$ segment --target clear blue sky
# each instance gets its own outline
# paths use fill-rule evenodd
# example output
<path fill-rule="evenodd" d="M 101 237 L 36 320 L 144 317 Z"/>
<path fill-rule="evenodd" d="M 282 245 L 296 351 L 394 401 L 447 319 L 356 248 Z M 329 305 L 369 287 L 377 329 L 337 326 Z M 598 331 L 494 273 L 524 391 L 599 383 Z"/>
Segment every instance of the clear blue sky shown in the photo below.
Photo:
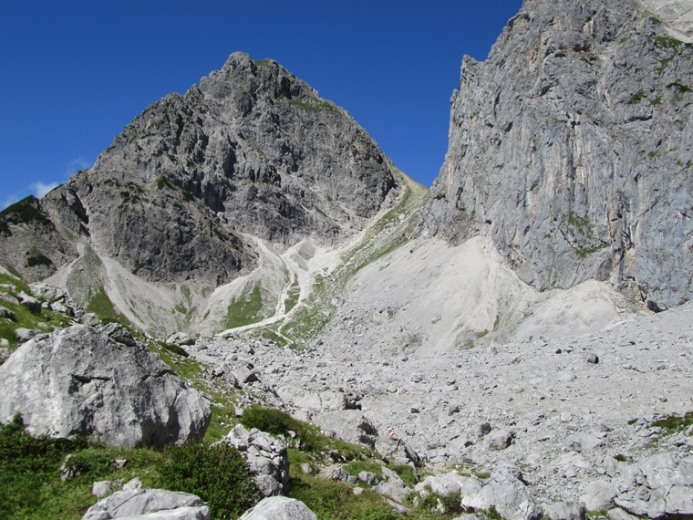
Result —
<path fill-rule="evenodd" d="M 428 186 L 438 174 L 446 152 L 450 94 L 458 83 L 461 58 L 466 53 L 483 60 L 509 18 L 519 11 L 521 0 L 438 0 L 424 1 L 366 0 L 335 1 L 299 0 L 192 1 L 172 0 L 51 0 L 20 0 L 0 3 L 0 208 L 32 192 L 39 194 L 49 185 L 64 182 L 73 171 L 89 166 L 123 128 L 148 105 L 172 91 L 183 92 L 212 70 L 220 68 L 232 51 L 247 51 L 254 59 L 273 58 L 318 90 L 321 95 L 346 108 L 403 171 Z"/>

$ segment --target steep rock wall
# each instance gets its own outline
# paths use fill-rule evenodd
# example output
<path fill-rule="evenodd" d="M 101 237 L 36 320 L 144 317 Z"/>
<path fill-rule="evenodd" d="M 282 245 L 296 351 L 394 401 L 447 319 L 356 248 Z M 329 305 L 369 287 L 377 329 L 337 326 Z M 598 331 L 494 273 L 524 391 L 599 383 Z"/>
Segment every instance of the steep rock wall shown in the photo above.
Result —
<path fill-rule="evenodd" d="M 510 21 L 484 63 L 465 57 L 459 90 L 453 93 L 448 151 L 444 166 L 423 207 L 419 230 L 425 235 L 436 234 L 457 242 L 479 234 L 488 235 L 519 276 L 539 289 L 570 287 L 588 279 L 609 280 L 625 294 L 648 302 L 654 310 L 679 304 L 693 297 L 693 113 L 691 109 L 693 81 L 693 48 L 668 34 L 666 24 L 629 0 L 571 1 L 526 0 L 520 13 Z"/>

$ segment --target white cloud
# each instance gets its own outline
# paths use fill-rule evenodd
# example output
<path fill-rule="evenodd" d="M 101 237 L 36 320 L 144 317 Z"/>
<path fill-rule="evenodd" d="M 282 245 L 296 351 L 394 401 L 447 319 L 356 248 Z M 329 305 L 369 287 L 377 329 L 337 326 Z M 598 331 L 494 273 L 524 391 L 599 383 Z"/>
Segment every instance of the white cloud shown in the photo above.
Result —
<path fill-rule="evenodd" d="M 82 156 L 78 156 L 69 161 L 66 165 L 65 170 L 65 175 L 67 179 L 76 172 L 82 170 L 92 167 L 92 163 Z"/>
<path fill-rule="evenodd" d="M 56 183 L 44 183 L 39 181 L 31 184 L 30 188 L 32 192 L 36 197 L 40 199 L 60 184 Z"/>
<path fill-rule="evenodd" d="M 27 194 L 31 193 L 40 199 L 60 184 L 60 182 L 47 182 L 37 181 L 30 184 L 20 192 L 16 192 L 5 196 L 4 198 L 0 199 L 0 211 L 6 208 L 12 204 L 24 198 Z M 65 166 L 65 180 L 78 171 L 92 167 L 92 163 L 82 156 L 77 156 L 68 162 Z"/>

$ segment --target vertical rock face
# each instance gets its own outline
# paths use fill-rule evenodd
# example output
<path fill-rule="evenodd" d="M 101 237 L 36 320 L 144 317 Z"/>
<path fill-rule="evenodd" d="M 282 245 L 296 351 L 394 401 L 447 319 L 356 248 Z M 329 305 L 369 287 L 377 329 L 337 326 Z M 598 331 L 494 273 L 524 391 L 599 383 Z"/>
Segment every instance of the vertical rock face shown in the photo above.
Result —
<path fill-rule="evenodd" d="M 654 309 L 680 304 L 693 296 L 693 96 L 693 48 L 670 35 L 665 22 L 626 0 L 526 0 L 521 12 L 509 22 L 485 63 L 465 57 L 459 90 L 453 95 L 448 154 L 440 176 L 436 181 L 423 208 L 420 228 L 424 234 L 438 234 L 455 241 L 486 233 L 522 279 L 541 289 L 572 286 L 587 279 L 610 280 L 626 294 L 649 302 Z"/>
<path fill-rule="evenodd" d="M 307 236 L 329 244 L 359 230 L 377 212 L 396 183 L 390 165 L 370 137 L 342 109 L 319 97 L 316 91 L 271 60 L 255 61 L 243 53 L 234 53 L 220 70 L 212 73 L 183 95 L 173 94 L 150 106 L 121 133 L 90 170 L 82 172 L 43 199 L 39 208 L 51 223 L 53 234 L 68 242 L 87 237 L 97 251 L 113 258 L 138 275 L 151 281 L 177 281 L 192 279 L 219 285 L 234 278 L 240 270 L 253 268 L 257 257 L 241 236 L 245 233 L 289 246 Z M 25 240 L 16 241 L 11 238 L 38 233 L 30 224 L 19 225 L 0 219 L 0 232 L 9 238 L 0 245 L 0 258 L 25 276 L 36 279 L 45 274 L 12 259 L 11 250 L 23 250 Z M 75 256 L 74 249 L 61 256 L 46 246 L 42 252 L 56 267 Z"/>

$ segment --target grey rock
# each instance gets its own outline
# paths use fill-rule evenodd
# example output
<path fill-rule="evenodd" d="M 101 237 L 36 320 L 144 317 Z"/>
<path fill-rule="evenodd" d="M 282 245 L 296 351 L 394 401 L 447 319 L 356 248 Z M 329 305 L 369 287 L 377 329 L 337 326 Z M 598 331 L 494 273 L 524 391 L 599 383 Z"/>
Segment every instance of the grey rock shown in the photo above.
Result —
<path fill-rule="evenodd" d="M 84 313 L 80 320 L 82 324 L 90 326 L 95 327 L 99 326 L 101 322 L 100 318 L 94 313 Z"/>
<path fill-rule="evenodd" d="M 347 482 L 350 476 L 347 471 L 340 467 L 341 468 L 335 468 L 330 472 L 328 476 L 328 480 L 337 481 Z"/>
<path fill-rule="evenodd" d="M 54 312 L 60 313 L 68 315 L 73 315 L 73 313 L 71 309 L 63 303 L 59 302 L 53 302 L 49 304 L 49 308 Z"/>
<path fill-rule="evenodd" d="M 0 301 L 1 301 L 15 305 L 19 305 L 19 301 L 16 297 L 11 294 L 3 292 L 0 292 Z"/>
<path fill-rule="evenodd" d="M 465 477 L 456 472 L 449 472 L 445 474 L 429 476 L 415 486 L 416 491 L 423 496 L 430 491 L 438 496 L 447 496 L 459 491 L 462 496 L 469 496 L 474 495 L 481 491 L 483 484 L 479 479 L 472 477 Z"/>
<path fill-rule="evenodd" d="M 209 520 L 209 508 L 198 496 L 186 493 L 154 489 L 142 489 L 136 486 L 132 486 L 102 499 L 89 509 L 83 517 L 83 520 L 107 520 L 121 518 L 182 520 Z"/>
<path fill-rule="evenodd" d="M 100 499 L 108 496 L 116 492 L 123 483 L 122 481 L 99 481 L 93 483 L 92 488 L 92 495 Z"/>
<path fill-rule="evenodd" d="M 588 511 L 606 511 L 614 507 L 614 499 L 617 495 L 618 491 L 615 485 L 609 481 L 600 480 L 591 482 L 586 485 L 583 493 L 579 499 L 585 504 Z"/>
<path fill-rule="evenodd" d="M 655 454 L 628 466 L 618 484 L 618 495 L 614 501 L 619 507 L 636 516 L 648 516 L 652 518 L 693 515 L 693 461 L 692 457 L 683 458 L 676 454 L 666 452 Z"/>
<path fill-rule="evenodd" d="M 242 384 L 249 384 L 260 381 L 259 374 L 258 370 L 256 370 L 253 364 L 249 363 L 247 365 L 236 367 L 232 373 L 233 378 L 238 382 Z"/>
<path fill-rule="evenodd" d="M 481 438 L 489 434 L 492 430 L 490 423 L 486 422 L 482 422 L 484 423 L 481 423 L 475 427 L 473 432 L 476 437 Z"/>
<path fill-rule="evenodd" d="M 358 473 L 358 480 L 369 485 L 373 486 L 378 483 L 378 478 L 373 472 L 363 471 Z"/>
<path fill-rule="evenodd" d="M 42 308 L 42 304 L 36 299 L 32 296 L 27 294 L 24 292 L 20 292 L 18 296 L 20 304 L 27 309 L 32 313 L 37 315 L 41 314 Z"/>
<path fill-rule="evenodd" d="M 618 508 L 613 508 L 607 512 L 607 517 L 611 520 L 637 520 L 639 517 L 632 515 L 628 513 L 622 509 Z"/>
<path fill-rule="evenodd" d="M 290 498 L 278 496 L 274 496 L 265 498 L 254 507 L 243 514 L 239 520 L 317 520 L 316 516 L 303 502 Z"/>
<path fill-rule="evenodd" d="M 401 515 L 408 515 L 411 513 L 410 509 L 402 504 L 387 497 L 384 498 L 385 503 L 390 507 L 397 513 Z"/>
<path fill-rule="evenodd" d="M 254 429 L 248 430 L 241 425 L 237 425 L 219 442 L 229 444 L 237 448 L 246 458 L 248 467 L 255 483 L 265 497 L 278 495 L 288 490 L 289 482 L 289 466 L 286 443 L 264 432 Z"/>
<path fill-rule="evenodd" d="M 195 344 L 195 339 L 191 337 L 191 336 L 184 332 L 176 332 L 168 337 L 165 342 L 170 345 L 189 346 Z"/>
<path fill-rule="evenodd" d="M 453 94 L 447 159 L 423 206 L 419 231 L 425 235 L 440 235 L 457 243 L 477 235 L 488 236 L 520 277 L 538 289 L 570 287 L 589 279 L 610 280 L 626 295 L 646 302 L 655 311 L 693 300 L 693 222 L 690 211 L 693 206 L 693 177 L 689 174 L 693 147 L 693 122 L 690 92 L 675 85 L 693 85 L 692 48 L 676 40 L 650 13 L 628 0 L 562 0 L 555 2 L 525 2 L 520 13 L 511 19 L 485 62 L 464 57 L 459 90 Z"/>
<path fill-rule="evenodd" d="M 513 440 L 513 434 L 507 431 L 497 431 L 488 436 L 487 445 L 489 450 L 503 450 L 508 448 L 512 444 Z"/>
<path fill-rule="evenodd" d="M 8 309 L 4 307 L 0 306 L 0 318 L 3 318 L 8 319 L 12 321 L 16 321 L 16 317 L 15 313 Z"/>
<path fill-rule="evenodd" d="M 598 364 L 599 362 L 599 357 L 595 354 L 589 354 L 587 358 L 587 362 L 591 364 Z"/>
<path fill-rule="evenodd" d="M 383 480 L 373 488 L 379 494 L 394 500 L 397 502 L 403 502 L 411 491 L 397 474 L 388 468 L 383 467 Z"/>
<path fill-rule="evenodd" d="M 101 331 L 82 325 L 76 325 L 51 334 L 37 337 L 19 347 L 0 368 L 0 421 L 6 421 L 19 412 L 30 433 L 62 437 L 85 435 L 93 441 L 115 446 L 132 447 L 142 446 L 161 447 L 172 443 L 200 439 L 205 432 L 210 416 L 209 404 L 195 391 L 191 389 L 168 367 L 144 347 L 135 342 L 131 345 L 118 342 Z"/>
<path fill-rule="evenodd" d="M 538 520 L 542 515 L 542 510 L 523 482 L 509 474 L 501 473 L 492 477 L 481 489 L 478 493 L 463 497 L 462 506 L 485 510 L 494 506 L 502 517 L 508 520 Z"/>
<path fill-rule="evenodd" d="M 31 292 L 34 296 L 51 302 L 65 301 L 68 296 L 65 290 L 59 287 L 49 286 L 42 283 L 35 283 L 30 285 Z"/>
<path fill-rule="evenodd" d="M 586 520 L 586 509 L 583 504 L 575 502 L 561 502 L 559 503 L 554 503 L 544 506 L 544 516 L 548 517 L 551 520 Z"/>
<path fill-rule="evenodd" d="M 18 327 L 14 332 L 16 339 L 21 342 L 26 342 L 38 335 L 41 332 L 38 330 L 25 328 L 23 327 Z"/>

